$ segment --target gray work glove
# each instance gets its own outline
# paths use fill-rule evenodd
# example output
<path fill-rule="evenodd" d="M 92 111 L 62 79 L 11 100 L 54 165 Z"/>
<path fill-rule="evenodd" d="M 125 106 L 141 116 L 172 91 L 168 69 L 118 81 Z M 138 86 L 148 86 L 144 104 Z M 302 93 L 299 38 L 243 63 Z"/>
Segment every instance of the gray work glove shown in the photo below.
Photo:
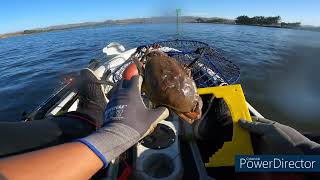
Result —
<path fill-rule="evenodd" d="M 288 126 L 263 118 L 252 117 L 253 122 L 249 122 L 244 120 L 239 120 L 238 122 L 241 127 L 247 130 L 255 135 L 258 135 L 258 141 L 255 143 L 259 153 L 266 154 L 320 154 L 320 145 L 310 140 L 304 136 L 296 130 Z"/>
<path fill-rule="evenodd" d="M 104 126 L 93 134 L 89 136 L 78 140 L 89 147 L 103 162 L 105 168 L 109 162 L 138 142 L 143 137 L 149 133 L 160 121 L 165 119 L 169 114 L 168 108 L 163 107 L 159 107 L 155 109 L 147 109 L 145 106 L 141 97 L 141 92 L 142 76 L 135 76 L 130 81 L 124 80 L 119 82 L 113 91 L 110 101 L 107 105 L 105 112 Z"/>

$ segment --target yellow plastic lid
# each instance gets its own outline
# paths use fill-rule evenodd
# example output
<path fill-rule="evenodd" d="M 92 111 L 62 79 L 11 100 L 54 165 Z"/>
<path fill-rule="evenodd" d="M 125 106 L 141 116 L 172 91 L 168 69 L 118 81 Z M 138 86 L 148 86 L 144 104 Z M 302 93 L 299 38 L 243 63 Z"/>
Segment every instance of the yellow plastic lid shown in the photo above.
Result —
<path fill-rule="evenodd" d="M 207 94 L 211 94 L 215 97 L 224 99 L 230 110 L 233 121 L 233 134 L 232 141 L 224 142 L 223 146 L 209 158 L 209 161 L 205 164 L 207 168 L 208 167 L 234 166 L 235 156 L 238 155 L 249 155 L 253 154 L 253 150 L 251 141 L 250 134 L 239 126 L 237 123 L 238 120 L 242 118 L 251 122 L 251 118 L 246 102 L 245 97 L 240 84 L 235 85 L 223 86 L 216 87 L 204 88 L 198 88 L 198 93 L 201 95 Z"/>

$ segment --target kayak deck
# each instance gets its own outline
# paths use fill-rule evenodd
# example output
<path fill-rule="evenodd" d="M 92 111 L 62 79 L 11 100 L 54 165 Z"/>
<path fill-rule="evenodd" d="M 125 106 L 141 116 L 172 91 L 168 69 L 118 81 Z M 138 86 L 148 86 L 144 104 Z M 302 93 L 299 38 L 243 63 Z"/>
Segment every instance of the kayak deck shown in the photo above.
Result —
<path fill-rule="evenodd" d="M 233 179 L 237 176 L 234 171 L 234 167 L 227 167 L 211 168 L 205 167 L 205 162 L 207 162 L 209 157 L 222 146 L 223 142 L 214 142 L 215 146 L 205 144 L 192 138 L 193 133 L 190 125 L 185 122 L 179 120 L 177 116 L 173 114 L 165 121 L 161 123 L 168 132 L 172 132 L 170 138 L 175 138 L 174 142 L 166 147 L 158 148 L 148 148 L 141 142 L 131 148 L 116 159 L 111 161 L 107 171 L 103 170 L 96 175 L 95 178 L 107 177 L 107 179 L 117 179 L 129 165 L 136 176 L 140 179 L 148 179 L 152 174 L 158 177 L 162 175 L 168 175 L 161 178 L 166 179 L 169 177 L 175 179 L 207 179 L 211 177 L 219 179 Z M 209 48 L 207 44 L 195 41 L 174 40 L 175 41 L 168 41 L 158 42 L 168 54 L 186 64 L 193 64 L 192 73 L 198 87 L 208 87 L 220 85 L 221 83 L 231 84 L 239 80 L 240 72 L 239 68 L 219 54 L 216 50 Z M 79 100 L 79 96 L 74 82 L 70 81 L 55 92 L 48 100 L 43 103 L 31 113 L 25 117 L 25 120 L 37 120 L 42 119 L 48 116 L 61 114 L 65 112 L 76 110 Z M 89 67 L 100 77 L 107 76 L 107 80 L 115 83 L 122 78 L 122 72 L 131 63 L 130 58 L 133 53 L 137 51 L 137 47 L 124 52 L 124 48 L 117 48 L 122 50 L 118 53 L 115 49 L 108 51 L 107 46 L 103 52 L 112 52 L 113 57 L 106 61 L 103 65 L 99 65 L 95 62 L 90 62 Z M 247 102 L 247 105 L 251 116 L 263 117 L 260 113 Z M 108 94 L 112 87 L 111 85 L 105 85 L 105 93 Z M 216 58 L 216 63 L 211 63 L 210 57 Z M 161 166 L 152 165 L 161 160 Z M 200 53 L 201 48 L 206 49 L 205 53 Z M 316 136 L 312 138 L 320 140 L 320 136 Z M 200 58 L 200 61 L 192 61 L 196 58 Z M 114 44 L 109 47 L 119 46 L 119 44 Z M 156 172 L 160 167 L 161 173 Z M 149 172 L 142 172 L 147 169 Z M 161 169 L 161 167 L 166 167 L 166 169 Z M 198 48 L 199 52 L 195 52 Z"/>

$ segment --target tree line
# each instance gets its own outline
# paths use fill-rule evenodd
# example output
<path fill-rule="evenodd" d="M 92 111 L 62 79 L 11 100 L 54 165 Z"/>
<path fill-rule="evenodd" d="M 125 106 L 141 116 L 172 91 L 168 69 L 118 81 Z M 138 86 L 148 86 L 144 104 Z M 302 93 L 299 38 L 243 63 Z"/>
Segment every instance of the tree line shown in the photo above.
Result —
<path fill-rule="evenodd" d="M 260 16 L 249 17 L 244 15 L 242 16 L 238 16 L 235 21 L 236 24 L 254 25 L 272 25 L 279 24 L 281 20 L 281 17 L 279 16 L 272 16 L 268 17 Z"/>

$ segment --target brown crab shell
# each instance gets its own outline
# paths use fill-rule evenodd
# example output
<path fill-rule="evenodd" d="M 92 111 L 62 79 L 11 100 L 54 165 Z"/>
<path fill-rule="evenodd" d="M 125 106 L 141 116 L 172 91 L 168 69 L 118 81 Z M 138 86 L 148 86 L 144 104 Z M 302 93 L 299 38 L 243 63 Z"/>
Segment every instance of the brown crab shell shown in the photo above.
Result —
<path fill-rule="evenodd" d="M 146 94 L 150 99 L 153 103 L 166 106 L 177 112 L 179 114 L 186 114 L 189 119 L 186 121 L 192 122 L 196 119 L 200 119 L 201 115 L 202 101 L 200 96 L 198 95 L 196 85 L 194 81 L 190 75 L 190 71 L 175 59 L 160 51 L 153 51 L 146 55 L 146 61 L 144 73 L 144 79 L 143 88 Z"/>

